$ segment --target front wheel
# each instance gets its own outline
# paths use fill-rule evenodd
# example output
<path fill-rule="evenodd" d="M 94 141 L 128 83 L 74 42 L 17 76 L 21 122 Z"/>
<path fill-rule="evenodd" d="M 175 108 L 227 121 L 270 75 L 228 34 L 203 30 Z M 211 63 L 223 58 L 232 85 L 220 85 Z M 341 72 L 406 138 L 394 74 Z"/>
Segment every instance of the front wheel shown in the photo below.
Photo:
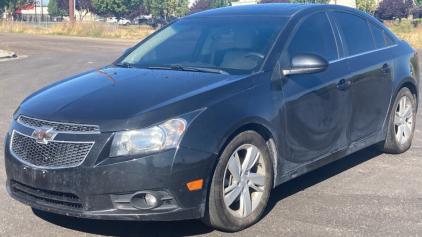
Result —
<path fill-rule="evenodd" d="M 247 131 L 239 134 L 228 144 L 221 155 L 212 179 L 207 207 L 205 215 L 202 221 L 209 226 L 227 231 L 238 231 L 247 228 L 256 222 L 262 214 L 268 201 L 273 181 L 273 167 L 268 148 L 264 139 L 257 133 L 253 131 Z"/>
<path fill-rule="evenodd" d="M 392 111 L 390 116 L 387 133 L 386 140 L 378 144 L 377 145 L 378 149 L 384 152 L 396 154 L 402 153 L 406 151 L 410 148 L 414 132 L 415 126 L 416 105 L 416 101 L 413 95 L 408 88 L 403 87 L 399 92 L 394 102 Z"/>

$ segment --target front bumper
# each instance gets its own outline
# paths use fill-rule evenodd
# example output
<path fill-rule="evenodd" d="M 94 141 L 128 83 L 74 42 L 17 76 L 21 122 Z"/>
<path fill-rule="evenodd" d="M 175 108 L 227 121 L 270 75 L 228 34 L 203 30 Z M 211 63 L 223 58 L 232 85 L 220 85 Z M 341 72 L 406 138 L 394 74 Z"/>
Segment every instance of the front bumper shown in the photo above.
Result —
<path fill-rule="evenodd" d="M 95 140 L 95 145 L 83 163 L 76 167 L 56 169 L 43 169 L 28 165 L 16 158 L 10 151 L 10 135 L 14 128 L 21 132 L 30 133 L 14 121 L 5 141 L 5 164 L 7 176 L 6 187 L 10 195 L 23 203 L 40 210 L 79 217 L 98 219 L 135 220 L 176 220 L 200 218 L 204 214 L 207 191 L 207 185 L 215 159 L 215 155 L 209 153 L 182 147 L 143 157 L 108 158 L 109 146 L 113 134 L 100 134 L 86 139 Z M 161 206 L 151 209 L 139 209 L 131 205 L 130 196 L 141 191 L 157 191 L 167 194 L 167 201 Z M 187 183 L 199 179 L 204 179 L 204 186 L 201 190 L 190 191 L 187 187 Z"/>

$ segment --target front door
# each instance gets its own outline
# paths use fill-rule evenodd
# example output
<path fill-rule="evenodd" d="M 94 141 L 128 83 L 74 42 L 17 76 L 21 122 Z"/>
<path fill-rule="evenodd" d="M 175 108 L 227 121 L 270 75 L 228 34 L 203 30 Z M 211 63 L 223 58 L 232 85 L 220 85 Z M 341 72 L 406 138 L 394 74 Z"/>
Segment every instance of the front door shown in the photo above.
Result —
<path fill-rule="evenodd" d="M 296 53 L 307 52 L 319 54 L 330 62 L 328 69 L 320 73 L 288 76 L 282 89 L 285 102 L 285 119 L 286 133 L 284 137 L 284 147 L 280 149 L 285 160 L 284 173 L 349 147 L 350 142 L 349 133 L 352 99 L 350 87 L 352 85 L 346 58 L 339 59 L 339 53 L 335 36 L 329 20 L 325 12 L 320 12 L 307 17 L 301 24 L 290 41 L 287 48 L 282 55 L 281 61 L 284 66 Z"/>

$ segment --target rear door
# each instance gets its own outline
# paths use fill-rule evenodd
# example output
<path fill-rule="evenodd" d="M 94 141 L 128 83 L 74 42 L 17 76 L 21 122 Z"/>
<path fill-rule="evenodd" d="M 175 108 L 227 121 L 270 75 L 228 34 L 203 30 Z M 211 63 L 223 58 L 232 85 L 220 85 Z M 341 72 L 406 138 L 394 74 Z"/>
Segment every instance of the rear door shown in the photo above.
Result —
<path fill-rule="evenodd" d="M 287 76 L 283 89 L 285 105 L 285 147 L 280 149 L 283 153 L 283 157 L 286 161 L 285 167 L 286 171 L 302 166 L 348 147 L 350 142 L 347 133 L 350 124 L 351 108 L 350 78 L 346 59 L 342 57 L 343 53 L 339 39 L 325 11 L 319 12 L 311 15 L 302 20 L 282 55 L 280 63 L 283 67 L 288 66 L 293 56 L 297 53 L 315 53 L 321 55 L 330 62 L 326 71 L 318 73 Z"/>
<path fill-rule="evenodd" d="M 392 72 L 394 64 L 394 59 L 386 44 L 383 35 L 383 30 L 374 23 L 360 16 L 346 12 L 334 12 L 342 39 L 345 46 L 345 52 L 347 56 L 347 61 L 352 77 L 352 99 L 353 97 L 351 120 L 351 140 L 354 142 L 379 133 L 384 125 L 387 112 L 389 105 L 392 87 Z"/>

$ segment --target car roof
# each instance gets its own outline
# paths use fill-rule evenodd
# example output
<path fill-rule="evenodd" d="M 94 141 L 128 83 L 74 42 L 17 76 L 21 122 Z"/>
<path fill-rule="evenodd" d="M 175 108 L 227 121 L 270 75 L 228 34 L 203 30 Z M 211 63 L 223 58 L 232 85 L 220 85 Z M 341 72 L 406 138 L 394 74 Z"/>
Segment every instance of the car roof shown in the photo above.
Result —
<path fill-rule="evenodd" d="M 190 15 L 184 17 L 184 18 L 201 17 L 207 17 L 230 16 L 284 16 L 289 17 L 293 15 L 297 12 L 304 9 L 315 8 L 324 8 L 329 9 L 334 8 L 346 10 L 354 10 L 354 9 L 346 7 L 336 5 L 316 4 L 308 4 L 286 3 L 270 3 L 266 4 L 256 4 L 250 5 L 232 6 L 214 9 L 209 10 L 200 12 Z"/>

